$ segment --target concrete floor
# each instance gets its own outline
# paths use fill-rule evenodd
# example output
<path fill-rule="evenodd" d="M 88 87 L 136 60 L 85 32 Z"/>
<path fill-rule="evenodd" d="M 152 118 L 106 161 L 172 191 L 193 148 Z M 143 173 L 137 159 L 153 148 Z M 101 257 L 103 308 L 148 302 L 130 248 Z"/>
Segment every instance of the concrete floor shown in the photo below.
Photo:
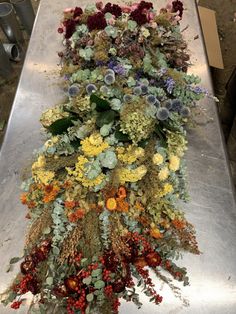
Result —
<path fill-rule="evenodd" d="M 236 0 L 200 0 L 198 4 L 207 7 L 216 11 L 217 22 L 225 68 L 224 70 L 212 69 L 212 73 L 216 96 L 220 99 L 219 110 L 223 129 L 228 146 L 229 156 L 232 162 L 232 168 L 236 183 L 236 118 L 233 126 L 234 116 L 232 106 L 225 99 L 226 90 L 225 89 L 226 84 L 235 66 L 236 46 L 236 21 L 235 23 Z M 0 76 L 0 93 L 1 97 L 0 100 L 0 147 L 5 133 L 7 123 L 18 82 L 22 66 L 23 61 L 20 62 L 13 64 L 14 74 L 10 81 L 5 81 Z M 31 0 L 36 13 L 40 0 Z M 0 39 L 5 40 L 4 36 L 0 32 Z M 1 125 L 5 123 L 3 130 L 1 130 Z M 5 0 L 0 0 L 1 3 Z M 235 129 L 232 133 L 232 128 Z"/>

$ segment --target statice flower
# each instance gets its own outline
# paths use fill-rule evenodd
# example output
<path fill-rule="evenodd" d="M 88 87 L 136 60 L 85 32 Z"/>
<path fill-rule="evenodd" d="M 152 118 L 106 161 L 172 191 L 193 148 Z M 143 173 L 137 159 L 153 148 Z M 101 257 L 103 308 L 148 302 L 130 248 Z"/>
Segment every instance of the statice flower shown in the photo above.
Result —
<path fill-rule="evenodd" d="M 125 76 L 127 74 L 127 70 L 120 64 L 119 64 L 115 66 L 114 65 L 113 69 L 115 72 L 116 73 L 119 75 Z"/>
<path fill-rule="evenodd" d="M 78 84 L 74 84 L 70 86 L 68 90 L 68 93 L 70 97 L 75 97 L 79 94 L 80 90 L 80 86 Z"/>
<path fill-rule="evenodd" d="M 165 87 L 167 88 L 167 92 L 170 94 L 172 94 L 172 92 L 175 86 L 175 81 L 171 78 L 169 76 L 169 78 L 165 80 Z"/>
<path fill-rule="evenodd" d="M 161 107 L 163 108 L 159 108 L 157 112 L 157 116 L 156 114 L 158 120 L 163 121 L 168 119 L 169 117 L 169 110 L 167 108 Z"/>
<path fill-rule="evenodd" d="M 96 91 L 97 89 L 97 87 L 93 84 L 88 84 L 86 87 L 86 92 L 90 95 Z"/>

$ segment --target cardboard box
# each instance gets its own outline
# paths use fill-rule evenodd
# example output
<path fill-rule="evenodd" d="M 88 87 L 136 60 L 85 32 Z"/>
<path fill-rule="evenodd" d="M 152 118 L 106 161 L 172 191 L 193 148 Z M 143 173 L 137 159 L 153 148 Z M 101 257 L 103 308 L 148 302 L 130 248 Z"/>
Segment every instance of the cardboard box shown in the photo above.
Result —
<path fill-rule="evenodd" d="M 199 14 L 203 32 L 204 39 L 205 41 L 208 58 L 210 66 L 220 69 L 224 69 L 223 59 L 222 56 L 219 37 L 217 28 L 216 17 L 216 12 L 214 11 L 201 6 L 198 6 Z"/>

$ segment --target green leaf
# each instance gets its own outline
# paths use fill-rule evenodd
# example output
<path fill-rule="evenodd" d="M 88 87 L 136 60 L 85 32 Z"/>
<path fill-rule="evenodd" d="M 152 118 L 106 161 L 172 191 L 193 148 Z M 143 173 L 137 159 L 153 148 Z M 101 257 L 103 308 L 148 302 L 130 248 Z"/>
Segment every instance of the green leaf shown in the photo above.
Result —
<path fill-rule="evenodd" d="M 93 276 L 91 277 L 96 277 L 100 275 L 102 273 L 102 269 L 98 269 L 100 268 L 97 269 L 92 271 L 91 275 Z"/>
<path fill-rule="evenodd" d="M 58 120 L 52 123 L 48 128 L 48 130 L 53 134 L 51 135 L 56 135 L 64 133 L 68 128 L 74 125 L 72 121 L 73 118 L 71 117 L 67 117 Z"/>
<path fill-rule="evenodd" d="M 22 259 L 22 257 L 15 257 L 11 258 L 9 263 L 11 264 L 11 265 L 16 263 Z"/>
<path fill-rule="evenodd" d="M 47 277 L 46 280 L 46 284 L 50 285 L 50 287 L 53 283 L 53 277 Z"/>
<path fill-rule="evenodd" d="M 86 297 L 86 299 L 88 302 L 92 302 L 94 298 L 94 297 L 93 293 L 89 293 Z"/>
<path fill-rule="evenodd" d="M 115 133 L 115 138 L 120 141 L 125 142 L 131 141 L 130 140 L 130 139 L 128 135 L 121 132 L 122 131 L 116 130 Z"/>
<path fill-rule="evenodd" d="M 70 143 L 73 147 L 74 148 L 76 149 L 81 146 L 81 142 L 79 138 L 78 140 L 71 141 Z"/>
<path fill-rule="evenodd" d="M 90 99 L 91 103 L 95 103 L 96 105 L 96 110 L 100 112 L 106 111 L 110 109 L 110 103 L 106 100 L 103 99 L 99 97 L 93 93 L 90 97 Z"/>
<path fill-rule="evenodd" d="M 94 287 L 97 289 L 101 289 L 105 287 L 105 282 L 101 280 L 99 280 L 95 282 Z"/>
<path fill-rule="evenodd" d="M 92 277 L 90 276 L 88 277 L 87 277 L 83 279 L 83 283 L 87 285 L 87 286 L 90 285 L 91 281 L 92 281 Z"/>
<path fill-rule="evenodd" d="M 108 124 L 114 121 L 116 114 L 116 112 L 112 110 L 108 110 L 108 111 L 101 112 L 98 116 L 96 122 L 97 126 L 101 128 L 103 125 Z"/>

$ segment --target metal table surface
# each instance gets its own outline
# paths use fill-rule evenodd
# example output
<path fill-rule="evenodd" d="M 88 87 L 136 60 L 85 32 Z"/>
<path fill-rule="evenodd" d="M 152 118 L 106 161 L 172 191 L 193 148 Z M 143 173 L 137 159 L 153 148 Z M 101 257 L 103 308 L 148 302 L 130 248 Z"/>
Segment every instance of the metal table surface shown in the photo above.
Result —
<path fill-rule="evenodd" d="M 123 303 L 120 309 L 121 314 L 173 313 L 230 314 L 236 313 L 236 213 L 234 193 L 217 113 L 216 106 L 213 100 L 205 99 L 201 105 L 205 110 L 203 114 L 213 118 L 213 122 L 199 125 L 195 128 L 189 131 L 189 149 L 187 154 L 188 176 L 191 201 L 184 206 L 186 210 L 188 219 L 195 225 L 200 249 L 203 253 L 199 256 L 185 254 L 182 264 L 187 266 L 190 278 L 191 285 L 182 289 L 183 295 L 190 303 L 189 307 L 184 307 L 180 300 L 176 299 L 168 286 L 157 281 L 157 288 L 161 288 L 161 293 L 164 297 L 163 303 L 158 307 L 149 303 L 145 297 L 141 296 L 144 306 L 139 312 L 133 304 Z M 6 288 L 17 271 L 17 266 L 10 274 L 5 271 L 10 258 L 21 254 L 24 242 L 24 238 L 27 222 L 24 218 L 26 211 L 19 201 L 21 177 L 22 169 L 30 166 L 33 150 L 39 148 L 42 143 L 43 137 L 40 131 L 39 116 L 44 109 L 62 100 L 63 94 L 58 85 L 59 73 L 57 51 L 60 51 L 61 37 L 57 32 L 62 10 L 67 6 L 84 5 L 86 1 L 66 0 L 62 1 L 52 0 L 41 0 L 40 6 L 29 46 L 4 142 L 0 154 L 0 293 Z M 181 25 L 182 29 L 189 23 L 189 29 L 184 32 L 188 42 L 193 65 L 188 71 L 199 75 L 202 79 L 202 85 L 212 91 L 211 81 L 196 6 L 194 0 L 185 0 L 185 16 Z M 4 309 L 0 304 L 0 314 L 15 313 L 12 309 Z M 16 313 L 26 313 L 27 309 L 23 307 Z M 158 6 L 165 3 L 165 0 L 158 1 Z M 194 40 L 195 35 L 199 35 L 199 39 Z"/>

